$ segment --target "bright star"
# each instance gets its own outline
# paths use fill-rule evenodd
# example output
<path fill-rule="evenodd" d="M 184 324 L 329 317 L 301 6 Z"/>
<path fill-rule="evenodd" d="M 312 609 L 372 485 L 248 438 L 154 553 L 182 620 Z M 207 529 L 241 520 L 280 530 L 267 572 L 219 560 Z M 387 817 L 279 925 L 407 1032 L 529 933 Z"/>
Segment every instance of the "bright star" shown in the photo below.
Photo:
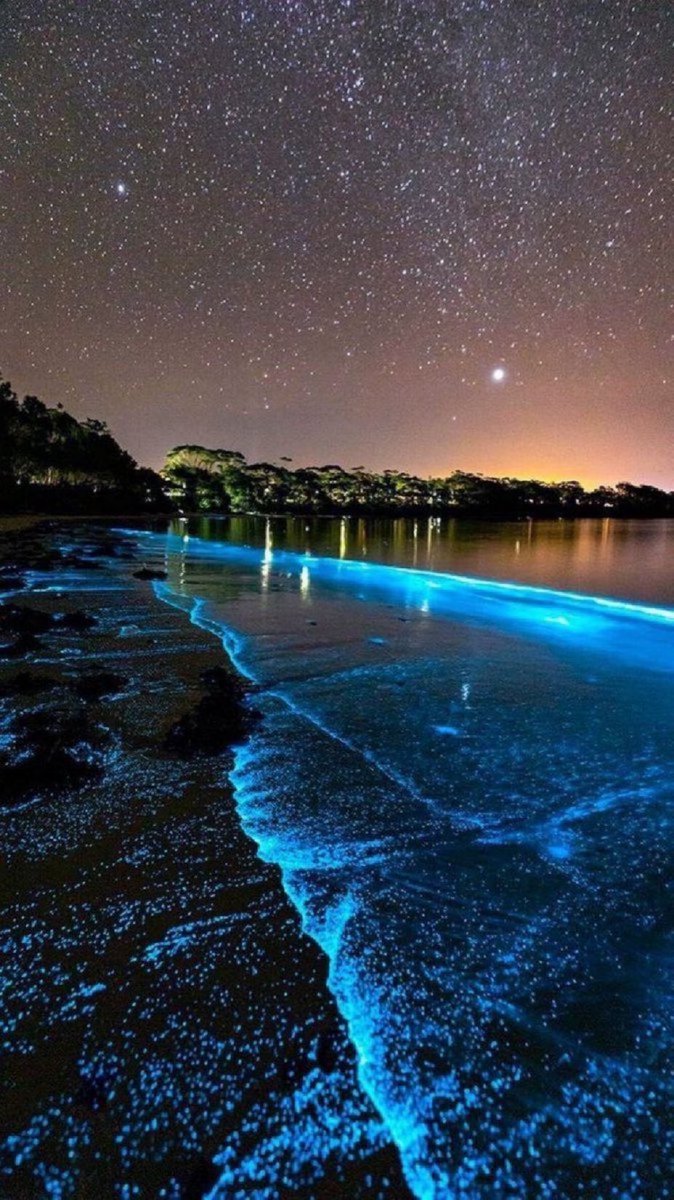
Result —
<path fill-rule="evenodd" d="M 502 367 L 495 367 L 491 373 L 491 377 L 494 382 L 501 382 L 505 379 L 506 375 L 506 370 Z"/>

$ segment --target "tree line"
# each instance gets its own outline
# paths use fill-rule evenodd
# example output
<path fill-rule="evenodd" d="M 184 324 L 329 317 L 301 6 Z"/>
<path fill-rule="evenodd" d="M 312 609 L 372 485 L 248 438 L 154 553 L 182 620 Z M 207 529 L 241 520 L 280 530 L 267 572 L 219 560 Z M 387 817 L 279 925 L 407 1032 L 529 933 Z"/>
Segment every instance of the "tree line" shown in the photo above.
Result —
<path fill-rule="evenodd" d="M 248 463 L 240 452 L 185 444 L 169 451 L 161 474 L 140 466 L 121 448 L 103 422 L 91 419 L 78 421 L 60 405 L 49 407 L 32 395 L 19 400 L 11 385 L 0 378 L 0 512 L 21 512 L 127 514 L 146 512 L 172 512 L 225 514 L 231 512 L 386 515 L 443 514 L 509 518 L 556 516 L 674 516 L 674 494 L 651 486 L 626 483 L 586 490 L 576 481 L 549 482 L 493 477 L 455 470 L 449 476 L 425 479 L 400 471 L 371 472 L 360 466 L 347 469 L 335 464 L 294 469 L 288 460 Z"/>
<path fill-rule="evenodd" d="M 8 382 L 0 379 L 0 511 L 64 513 L 74 512 L 124 514 L 149 511 L 164 512 L 170 505 L 164 481 L 153 471 L 138 466 L 130 455 L 120 447 L 104 423 L 93 419 L 79 421 L 60 406 L 48 407 L 34 395 L 20 401 Z"/>
<path fill-rule="evenodd" d="M 183 445 L 170 450 L 162 473 L 170 497 L 182 512 L 226 513 L 235 512 L 342 514 L 460 514 L 509 518 L 528 516 L 674 516 L 674 494 L 651 486 L 625 482 L 586 491 L 577 480 L 550 482 L 493 477 L 455 470 L 449 476 L 425 479 L 393 469 L 378 473 L 357 466 L 349 470 L 335 464 L 293 469 L 285 461 L 250 463 L 238 451 L 211 449 L 197 445 Z"/>

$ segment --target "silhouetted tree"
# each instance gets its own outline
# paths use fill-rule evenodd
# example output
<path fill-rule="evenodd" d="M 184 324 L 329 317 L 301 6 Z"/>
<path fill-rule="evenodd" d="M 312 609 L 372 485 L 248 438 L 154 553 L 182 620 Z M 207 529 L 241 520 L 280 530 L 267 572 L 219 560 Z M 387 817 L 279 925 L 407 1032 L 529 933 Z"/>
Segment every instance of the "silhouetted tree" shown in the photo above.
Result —
<path fill-rule="evenodd" d="M 0 381 L 0 508 L 3 512 L 24 510 L 106 512 L 166 511 L 170 505 L 163 480 L 155 472 L 139 468 L 130 455 L 119 446 L 104 422 L 94 419 L 79 422 L 59 405 L 50 409 L 35 396 L 28 396 L 20 403 L 8 382 Z"/>
<path fill-rule="evenodd" d="M 599 488 L 586 493 L 578 481 L 551 482 L 490 477 L 477 473 L 456 471 L 444 478 L 423 479 L 400 471 L 369 472 L 362 465 L 347 470 L 337 464 L 293 469 L 267 462 L 248 464 L 240 452 L 208 449 L 194 445 L 177 447 L 168 454 L 163 474 L 170 492 L 183 511 L 240 512 L 366 513 L 393 515 L 446 513 L 456 515 L 511 518 L 541 516 L 614 515 L 674 515 L 674 495 L 646 485 L 617 484 L 615 488 Z"/>

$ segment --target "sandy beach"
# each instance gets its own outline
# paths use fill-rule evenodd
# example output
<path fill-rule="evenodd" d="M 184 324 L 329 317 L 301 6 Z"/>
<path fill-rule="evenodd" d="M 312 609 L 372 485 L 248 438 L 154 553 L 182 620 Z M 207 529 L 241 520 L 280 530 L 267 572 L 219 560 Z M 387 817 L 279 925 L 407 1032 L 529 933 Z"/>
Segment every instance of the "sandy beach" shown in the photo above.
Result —
<path fill-rule="evenodd" d="M 241 827 L 228 778 L 231 754 L 172 749 L 170 730 L 209 694 L 202 673 L 228 664 L 220 642 L 156 598 L 151 580 L 133 577 L 138 569 L 161 570 L 161 562 L 143 562 L 130 540 L 110 536 L 104 526 L 66 525 L 2 529 L 3 600 L 56 618 L 40 632 L 0 635 L 0 742 L 5 768 L 1 813 L 3 860 L 0 890 L 3 1067 L 0 1088 L 0 1193 L 9 1200 L 214 1197 L 404 1197 L 408 1195 L 388 1133 L 357 1079 L 353 1050 L 326 983 L 326 960 L 304 933 L 275 868 L 262 862 Z M 38 792 L 25 788 L 25 766 L 43 754 Z M 49 763 L 64 768 L 50 780 Z"/>

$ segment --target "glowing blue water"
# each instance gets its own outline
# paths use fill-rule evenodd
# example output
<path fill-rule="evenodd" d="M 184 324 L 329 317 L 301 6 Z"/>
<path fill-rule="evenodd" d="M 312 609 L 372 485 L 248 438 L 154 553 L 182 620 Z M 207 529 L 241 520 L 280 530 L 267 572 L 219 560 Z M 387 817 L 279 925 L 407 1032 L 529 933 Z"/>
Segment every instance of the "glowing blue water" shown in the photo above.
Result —
<path fill-rule="evenodd" d="M 330 960 L 330 981 L 359 1051 L 361 1080 L 390 1126 L 413 1191 L 420 1197 L 662 1197 L 671 1195 L 672 1064 L 671 821 L 674 793 L 674 611 L 667 609 L 392 568 L 148 536 L 148 548 L 164 551 L 170 579 L 157 591 L 222 636 L 241 667 L 265 688 L 256 699 L 267 719 L 237 758 L 234 776 L 242 819 L 266 858 L 281 864 L 286 888 Z"/>

